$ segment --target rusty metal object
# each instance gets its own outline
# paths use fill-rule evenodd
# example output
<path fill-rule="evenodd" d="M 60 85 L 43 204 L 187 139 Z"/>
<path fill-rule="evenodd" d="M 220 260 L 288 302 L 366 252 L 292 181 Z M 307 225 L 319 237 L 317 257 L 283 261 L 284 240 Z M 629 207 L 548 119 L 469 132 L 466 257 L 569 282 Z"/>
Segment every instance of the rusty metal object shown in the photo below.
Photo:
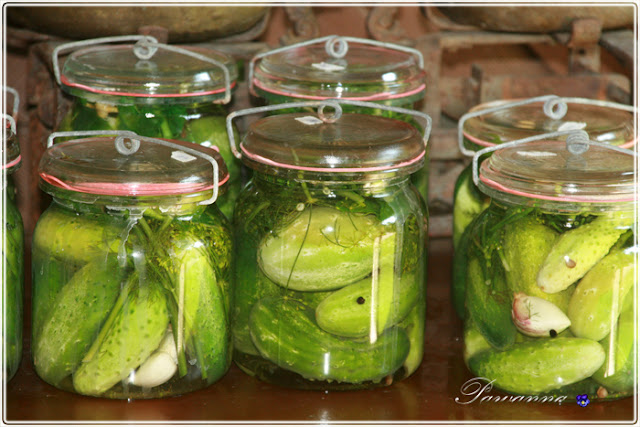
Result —
<path fill-rule="evenodd" d="M 123 6 L 109 7 L 73 5 L 68 7 L 56 6 L 26 7 L 7 7 L 9 22 L 44 33 L 58 35 L 62 37 L 83 39 L 96 37 L 138 33 L 139 28 L 151 25 L 166 28 L 169 33 L 168 41 L 174 43 L 204 41 L 241 33 L 249 30 L 261 20 L 267 12 L 268 7 L 226 6 L 176 6 L 154 7 Z"/>
<path fill-rule="evenodd" d="M 367 17 L 366 24 L 368 32 L 372 38 L 377 40 L 411 46 L 415 45 L 414 41 L 407 38 L 406 32 L 398 24 L 397 17 L 398 7 L 384 6 L 372 7 Z"/>
<path fill-rule="evenodd" d="M 630 82 L 626 77 L 619 74 L 599 74 L 545 75 L 487 75 L 476 67 L 473 78 L 478 82 L 478 104 L 498 99 L 527 98 L 552 93 L 560 96 L 575 97 L 583 97 L 597 99 L 607 99 L 608 85 L 613 84 L 626 91 L 630 92 Z"/>
<path fill-rule="evenodd" d="M 266 14 L 252 27 L 244 32 L 220 38 L 215 41 L 224 43 L 229 42 L 248 42 L 256 39 L 262 35 L 267 28 L 271 15 L 271 8 L 268 8 Z"/>
<path fill-rule="evenodd" d="M 478 27 L 471 25 L 465 25 L 454 22 L 442 13 L 437 7 L 429 6 L 423 6 L 422 8 L 423 14 L 431 24 L 435 26 L 438 30 L 459 31 L 474 31 L 478 29 Z"/>
<path fill-rule="evenodd" d="M 599 41 L 602 46 L 616 57 L 627 69 L 632 70 L 634 69 L 635 61 L 634 55 L 635 51 L 634 40 L 634 33 L 630 30 L 621 30 L 619 31 L 610 31 L 603 34 Z"/>
<path fill-rule="evenodd" d="M 492 31 L 545 33 L 571 30 L 571 24 L 575 19 L 590 18 L 595 18 L 602 22 L 602 29 L 613 29 L 631 26 L 634 21 L 634 6 L 589 6 L 578 5 L 574 6 L 493 6 L 439 7 L 439 11 L 456 23 L 464 25 L 472 25 L 482 29 Z"/>
<path fill-rule="evenodd" d="M 284 8 L 289 19 L 293 24 L 293 29 L 289 29 L 286 35 L 283 36 L 281 42 L 286 45 L 309 39 L 316 38 L 320 36 L 319 26 L 312 8 L 308 6 L 301 6 L 295 7 L 289 6 Z"/>

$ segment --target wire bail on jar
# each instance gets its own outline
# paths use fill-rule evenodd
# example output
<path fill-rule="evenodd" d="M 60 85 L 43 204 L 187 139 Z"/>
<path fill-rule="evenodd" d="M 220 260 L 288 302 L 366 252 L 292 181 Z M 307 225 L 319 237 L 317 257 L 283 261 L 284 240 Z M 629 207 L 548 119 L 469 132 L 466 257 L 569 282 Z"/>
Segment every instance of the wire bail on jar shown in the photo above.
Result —
<path fill-rule="evenodd" d="M 458 120 L 458 145 L 461 152 L 465 155 L 471 157 L 475 155 L 476 151 L 467 149 L 464 144 L 464 123 L 469 119 L 525 105 L 545 101 L 542 108 L 545 115 L 554 120 L 560 120 L 565 116 L 568 110 L 568 103 L 591 105 L 616 109 L 631 112 L 637 112 L 637 107 L 606 101 L 575 97 L 562 97 L 551 94 L 503 104 L 499 106 L 466 113 Z"/>
<path fill-rule="evenodd" d="M 388 106 L 370 102 L 349 100 L 345 99 L 329 99 L 321 101 L 312 101 L 285 103 L 259 107 L 235 111 L 228 115 L 226 121 L 226 127 L 231 149 L 236 158 L 241 159 L 242 155 L 238 148 L 235 138 L 232 125 L 233 119 L 237 117 L 277 110 L 311 107 L 318 107 L 317 114 L 320 120 L 326 123 L 333 123 L 339 120 L 342 115 L 342 109 L 341 104 L 350 105 L 368 108 L 374 108 L 413 116 L 423 121 L 424 126 L 423 141 L 426 148 L 432 127 L 432 120 L 430 116 L 421 112 L 398 107 Z M 335 109 L 332 115 L 327 115 L 323 110 L 328 107 Z"/>
<path fill-rule="evenodd" d="M 526 138 L 519 139 L 497 145 L 484 148 L 474 153 L 472 161 L 472 176 L 474 184 L 478 187 L 479 181 L 479 159 L 484 155 L 491 152 L 516 146 L 524 145 L 530 142 L 560 137 L 561 136 L 567 136 L 565 143 L 566 143 L 567 149 L 571 154 L 579 156 L 585 153 L 592 146 L 597 146 L 637 157 L 637 153 L 635 151 L 608 144 L 590 140 L 588 133 L 583 130 L 567 130 L 565 131 L 559 131 L 541 134 Z"/>
<path fill-rule="evenodd" d="M 13 116 L 12 116 L 8 114 L 2 113 L 2 116 L 3 120 L 9 123 L 9 127 L 14 135 L 17 133 L 16 122 Z M 4 127 L 6 131 L 6 127 L 7 129 L 6 123 Z"/>
<path fill-rule="evenodd" d="M 8 86 L 3 86 L 3 90 L 8 93 L 10 93 L 13 97 L 13 101 L 12 112 L 11 116 L 15 119 L 16 119 L 19 111 L 20 99 L 19 94 L 16 89 L 13 88 Z"/>
<path fill-rule="evenodd" d="M 97 131 L 78 131 L 56 132 L 52 133 L 48 138 L 47 143 L 47 148 L 52 147 L 56 138 L 91 136 L 115 136 L 114 145 L 117 151 L 122 154 L 127 156 L 135 154 L 140 147 L 141 141 L 149 142 L 182 151 L 207 160 L 212 165 L 213 179 L 212 195 L 209 199 L 198 202 L 198 205 L 208 205 L 213 203 L 217 200 L 218 194 L 218 172 L 219 168 L 216 160 L 211 156 L 194 149 L 173 143 L 165 140 L 138 135 L 135 132 L 123 130 L 116 130 L 110 131 L 101 130 Z M 82 143 L 82 140 L 70 141 L 76 143 Z"/>
<path fill-rule="evenodd" d="M 345 36 L 331 35 L 293 44 L 261 53 L 255 55 L 250 61 L 248 77 L 250 93 L 255 95 L 254 84 L 254 75 L 255 65 L 257 61 L 265 57 L 282 52 L 297 48 L 325 42 L 325 50 L 328 55 L 335 59 L 343 58 L 347 53 L 349 49 L 348 42 L 353 42 L 386 48 L 403 52 L 409 53 L 417 58 L 420 69 L 424 69 L 424 59 L 422 54 L 419 50 L 391 43 L 382 42 L 375 40 Z"/>
<path fill-rule="evenodd" d="M 130 41 L 137 41 L 133 47 L 133 52 L 137 58 L 146 61 L 150 60 L 156 53 L 160 49 L 182 54 L 214 65 L 222 70 L 224 77 L 224 88 L 225 94 L 224 98 L 213 102 L 226 104 L 230 102 L 231 98 L 231 81 L 229 71 L 226 66 L 220 62 L 212 58 L 206 56 L 180 47 L 159 43 L 155 37 L 143 35 L 128 35 L 122 36 L 106 37 L 67 43 L 61 45 L 55 48 L 52 54 L 53 69 L 57 83 L 61 85 L 60 69 L 58 57 L 61 51 L 66 51 L 72 49 L 94 45 Z M 149 69 L 149 63 L 145 63 L 145 67 Z"/>

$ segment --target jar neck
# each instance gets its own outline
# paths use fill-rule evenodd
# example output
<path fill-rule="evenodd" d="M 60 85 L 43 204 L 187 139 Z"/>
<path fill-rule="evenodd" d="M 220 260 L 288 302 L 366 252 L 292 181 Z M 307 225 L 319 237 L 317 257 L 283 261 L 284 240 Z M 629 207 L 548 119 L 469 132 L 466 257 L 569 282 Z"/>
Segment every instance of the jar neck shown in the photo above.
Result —
<path fill-rule="evenodd" d="M 95 109 L 99 115 L 114 114 L 118 114 L 118 106 L 137 106 L 145 108 L 157 108 L 163 110 L 169 110 L 180 115 L 185 111 L 191 114 L 210 115 L 225 115 L 228 113 L 226 105 L 203 101 L 203 100 L 196 97 L 186 98 L 182 101 L 171 104 L 157 101 L 153 98 L 144 98 L 122 97 L 103 95 L 97 96 L 91 93 L 88 97 L 77 96 L 73 99 L 77 108 L 86 108 Z"/>
<path fill-rule="evenodd" d="M 254 171 L 253 179 L 257 187 L 285 188 L 294 193 L 304 193 L 311 197 L 316 196 L 323 198 L 329 197 L 336 192 L 353 191 L 365 197 L 385 197 L 397 192 L 400 188 L 411 184 L 410 180 L 408 175 L 396 176 L 385 179 L 380 179 L 373 181 L 326 181 L 297 178 L 286 178 L 272 175 L 257 171 Z"/>

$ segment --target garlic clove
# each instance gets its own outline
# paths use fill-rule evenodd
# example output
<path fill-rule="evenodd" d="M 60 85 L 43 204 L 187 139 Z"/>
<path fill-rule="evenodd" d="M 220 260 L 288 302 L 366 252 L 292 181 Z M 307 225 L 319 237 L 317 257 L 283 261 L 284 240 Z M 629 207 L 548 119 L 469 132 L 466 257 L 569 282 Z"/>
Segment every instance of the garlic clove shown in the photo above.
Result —
<path fill-rule="evenodd" d="M 133 384 L 142 387 L 151 388 L 162 384 L 171 379 L 177 370 L 177 366 L 169 354 L 164 352 L 155 352 L 143 363 L 135 373 L 133 380 Z"/>
<path fill-rule="evenodd" d="M 142 387 L 151 388 L 162 384 L 172 378 L 177 370 L 177 353 L 175 343 L 171 329 L 169 327 L 157 349 L 143 362 L 133 375 L 132 384 Z"/>
<path fill-rule="evenodd" d="M 527 295 L 523 293 L 515 293 L 512 308 L 512 320 L 517 329 L 524 334 L 533 337 L 545 337 L 554 336 L 568 328 L 571 324 L 570 320 L 562 310 L 552 303 L 542 298 Z"/>

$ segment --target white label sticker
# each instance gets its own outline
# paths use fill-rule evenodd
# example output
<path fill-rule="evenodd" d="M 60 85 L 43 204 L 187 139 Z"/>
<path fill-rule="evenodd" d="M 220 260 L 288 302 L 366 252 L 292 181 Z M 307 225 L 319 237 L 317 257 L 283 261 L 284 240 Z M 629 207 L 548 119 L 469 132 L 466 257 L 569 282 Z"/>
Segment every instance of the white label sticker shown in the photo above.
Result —
<path fill-rule="evenodd" d="M 583 129 L 586 127 L 586 123 L 582 122 L 577 122 L 570 121 L 562 123 L 558 128 L 558 131 L 562 131 L 579 130 Z"/>
<path fill-rule="evenodd" d="M 312 67 L 318 69 L 322 71 L 341 71 L 345 70 L 345 66 L 323 62 L 319 63 L 312 63 Z"/>
<path fill-rule="evenodd" d="M 197 158 L 193 156 L 182 151 L 173 151 L 171 157 L 176 160 L 184 163 L 192 161 L 196 159 Z"/>
<path fill-rule="evenodd" d="M 323 121 L 316 117 L 312 116 L 305 116 L 303 117 L 295 118 L 295 120 L 300 122 L 306 125 L 314 125 L 321 124 L 324 122 Z"/>
<path fill-rule="evenodd" d="M 524 157 L 551 157 L 556 156 L 556 153 L 551 152 L 537 151 L 518 151 L 518 154 Z"/>

